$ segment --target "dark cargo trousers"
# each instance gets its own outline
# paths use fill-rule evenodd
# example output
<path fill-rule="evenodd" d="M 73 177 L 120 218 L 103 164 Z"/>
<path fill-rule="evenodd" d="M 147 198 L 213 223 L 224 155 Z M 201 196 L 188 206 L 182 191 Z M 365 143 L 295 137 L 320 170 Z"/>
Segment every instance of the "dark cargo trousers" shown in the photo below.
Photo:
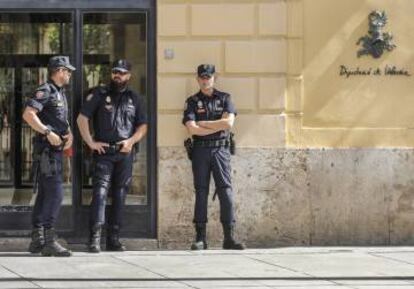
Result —
<path fill-rule="evenodd" d="M 220 204 L 220 220 L 222 224 L 229 225 L 235 223 L 234 212 L 233 191 L 231 181 L 231 170 L 230 161 L 231 155 L 228 147 L 194 147 L 192 154 L 192 167 L 194 180 L 195 194 L 195 206 L 193 222 L 197 224 L 208 223 L 207 212 L 209 189 L 210 179 L 212 173 L 216 189 L 215 193 L 218 196 Z"/>

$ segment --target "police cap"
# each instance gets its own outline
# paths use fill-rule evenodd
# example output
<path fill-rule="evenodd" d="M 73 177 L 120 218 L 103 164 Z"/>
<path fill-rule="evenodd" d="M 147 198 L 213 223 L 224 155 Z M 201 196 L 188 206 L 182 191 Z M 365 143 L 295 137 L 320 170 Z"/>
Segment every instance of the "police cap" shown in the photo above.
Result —
<path fill-rule="evenodd" d="M 73 71 L 77 69 L 76 68 L 70 64 L 69 57 L 67 56 L 54 56 L 49 59 L 48 66 L 49 69 L 54 69 L 62 67 L 64 67 L 68 69 Z"/>
<path fill-rule="evenodd" d="M 112 67 L 112 71 L 129 72 L 130 72 L 132 67 L 130 63 L 125 59 L 120 59 L 115 61 L 114 60 Z"/>
<path fill-rule="evenodd" d="M 200 64 L 197 69 L 197 73 L 199 77 L 210 77 L 214 75 L 215 73 L 215 66 L 211 64 Z"/>

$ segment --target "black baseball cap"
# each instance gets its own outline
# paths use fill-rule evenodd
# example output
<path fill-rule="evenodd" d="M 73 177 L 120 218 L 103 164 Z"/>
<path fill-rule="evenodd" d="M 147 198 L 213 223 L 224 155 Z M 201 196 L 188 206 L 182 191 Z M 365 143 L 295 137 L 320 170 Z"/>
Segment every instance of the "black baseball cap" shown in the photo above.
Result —
<path fill-rule="evenodd" d="M 76 68 L 70 64 L 69 57 L 67 56 L 54 56 L 50 58 L 48 64 L 48 68 L 53 69 L 64 67 L 72 71 L 76 70 Z"/>
<path fill-rule="evenodd" d="M 112 67 L 112 71 L 130 72 L 132 67 L 130 63 L 125 59 L 121 59 L 114 61 Z"/>
<path fill-rule="evenodd" d="M 197 69 L 197 73 L 199 77 L 210 77 L 214 75 L 215 73 L 215 66 L 211 64 L 200 64 Z"/>

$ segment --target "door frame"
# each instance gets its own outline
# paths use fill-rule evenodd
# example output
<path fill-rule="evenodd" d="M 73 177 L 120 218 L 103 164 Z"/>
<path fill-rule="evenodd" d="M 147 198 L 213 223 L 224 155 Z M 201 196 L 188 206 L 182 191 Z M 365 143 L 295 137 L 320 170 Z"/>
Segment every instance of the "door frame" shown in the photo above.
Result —
<path fill-rule="evenodd" d="M 138 213 L 138 218 L 143 230 L 139 232 L 124 232 L 123 237 L 146 238 L 157 238 L 157 201 L 158 195 L 157 156 L 157 116 L 156 69 L 156 0 L 124 0 L 120 1 L 112 0 L 74 0 L 70 1 L 60 0 L 31 0 L 13 1 L 7 0 L 0 2 L 0 13 L 26 13 L 59 12 L 72 14 L 73 34 L 72 52 L 74 65 L 80 72 L 83 62 L 83 53 L 82 49 L 83 41 L 82 29 L 83 25 L 83 13 L 123 12 L 145 12 L 147 16 L 147 73 L 148 117 L 149 127 L 147 135 L 147 206 L 124 206 L 126 216 Z M 74 137 L 72 167 L 72 187 L 73 191 L 71 208 L 73 225 L 70 229 L 61 231 L 61 235 L 76 243 L 82 241 L 85 236 L 87 229 L 85 220 L 88 220 L 88 206 L 81 205 L 82 181 L 82 170 L 76 169 L 82 167 L 82 141 L 78 129 L 73 129 Z M 76 119 L 81 107 L 83 93 L 82 89 L 83 77 L 82 73 L 75 73 L 73 77 L 73 96 L 71 100 L 72 110 L 71 118 L 72 128 L 76 127 Z M 21 222 L 29 222 L 27 214 L 23 217 L 21 212 L 7 212 L 7 222 L 11 222 L 10 226 L 13 227 L 13 220 Z M 19 236 L 27 234 L 27 231 L 1 230 L 0 236 Z M 65 210 L 65 206 L 62 206 L 62 214 Z M 0 206 L 0 214 L 3 211 Z M 43 9 L 39 7 L 48 7 Z"/>

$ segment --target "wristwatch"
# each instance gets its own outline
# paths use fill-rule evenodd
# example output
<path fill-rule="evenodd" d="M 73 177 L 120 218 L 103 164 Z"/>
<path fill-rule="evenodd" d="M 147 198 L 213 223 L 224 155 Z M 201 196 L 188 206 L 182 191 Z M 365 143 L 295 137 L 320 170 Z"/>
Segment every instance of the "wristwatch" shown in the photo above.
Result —
<path fill-rule="evenodd" d="M 47 136 L 51 133 L 51 130 L 48 128 L 46 128 L 44 132 L 44 135 Z"/>

